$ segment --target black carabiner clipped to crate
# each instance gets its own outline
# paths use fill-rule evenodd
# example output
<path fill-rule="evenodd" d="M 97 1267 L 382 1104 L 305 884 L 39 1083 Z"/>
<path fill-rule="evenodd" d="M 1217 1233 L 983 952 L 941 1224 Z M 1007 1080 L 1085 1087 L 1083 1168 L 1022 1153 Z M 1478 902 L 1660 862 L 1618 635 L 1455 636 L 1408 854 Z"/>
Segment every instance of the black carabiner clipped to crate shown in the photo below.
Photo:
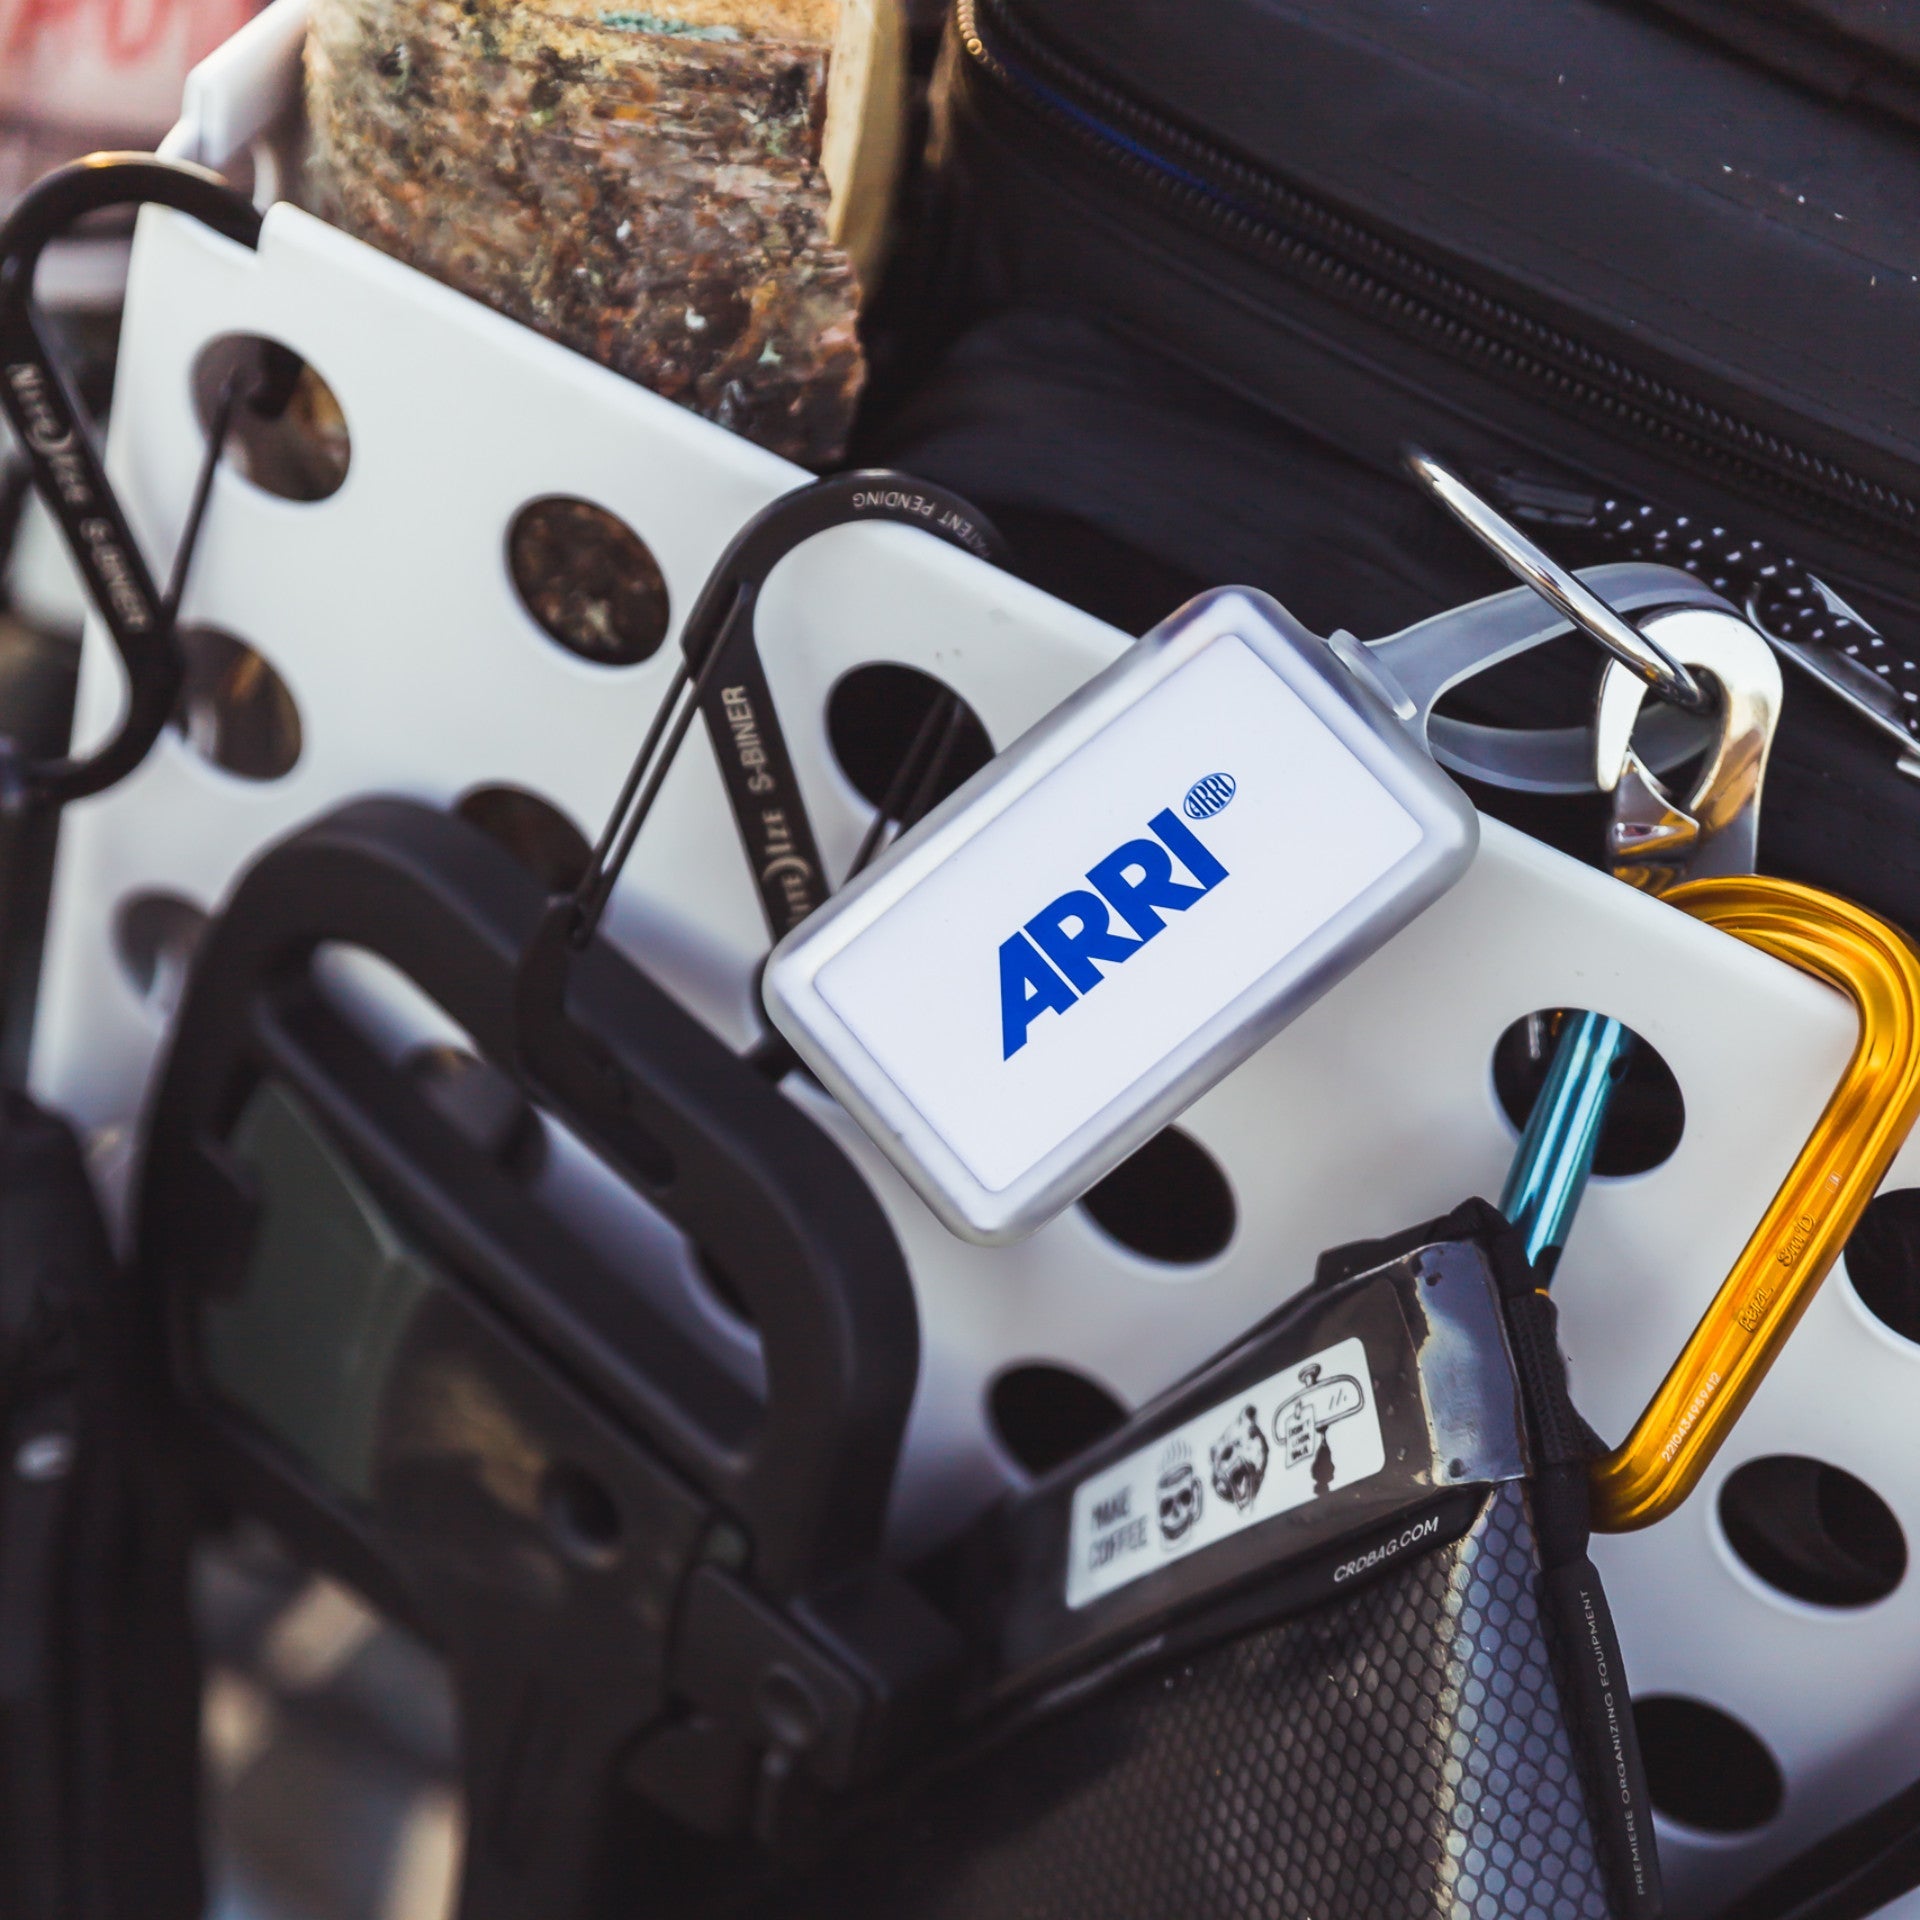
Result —
<path fill-rule="evenodd" d="M 623 1094 L 617 1070 L 582 1034 L 567 1009 L 568 981 L 576 960 L 591 944 L 613 887 L 698 711 L 704 714 L 770 932 L 777 941 L 825 899 L 828 890 L 823 863 L 759 654 L 755 623 L 759 593 L 779 562 L 812 537 L 838 527 L 872 520 L 916 527 L 995 564 L 1005 556 L 999 533 L 969 502 L 944 487 L 886 470 L 863 470 L 818 481 L 774 501 L 748 522 L 723 553 L 691 611 L 682 636 L 683 660 L 670 682 L 582 877 L 570 894 L 555 896 L 521 963 L 515 1005 L 520 1062 L 533 1079 L 599 1119 L 617 1137 L 623 1125 Z M 876 850 L 890 818 L 904 831 L 930 803 L 965 710 L 952 696 L 928 713 L 853 864 L 856 872 Z"/>
<path fill-rule="evenodd" d="M 71 556 L 124 664 L 128 683 L 126 709 L 114 737 L 88 755 L 12 764 L 1 770 L 12 801 L 55 806 L 111 786 L 139 765 L 173 711 L 183 675 L 174 635 L 176 588 L 164 592 L 157 586 L 91 441 L 89 425 L 33 300 L 35 270 L 46 247 L 88 214 L 155 203 L 185 213 L 247 247 L 257 246 L 262 216 L 253 203 L 209 171 L 150 155 L 101 153 L 49 174 L 23 197 L 0 230 L 0 405 L 28 461 L 32 483 L 59 524 Z M 189 550 L 211 471 L 199 487 L 182 552 Z"/>
<path fill-rule="evenodd" d="M 893 471 L 863 470 L 822 480 L 777 499 L 751 519 L 726 549 L 700 593 L 682 634 L 683 658 L 637 756 L 590 863 L 568 906 L 568 941 L 584 949 L 697 709 L 704 714 L 771 933 L 777 940 L 820 904 L 827 892 L 822 862 L 759 653 L 755 622 L 759 594 L 778 563 L 819 533 L 867 521 L 915 527 L 996 565 L 1005 557 L 999 534 L 976 508 L 949 489 Z"/>

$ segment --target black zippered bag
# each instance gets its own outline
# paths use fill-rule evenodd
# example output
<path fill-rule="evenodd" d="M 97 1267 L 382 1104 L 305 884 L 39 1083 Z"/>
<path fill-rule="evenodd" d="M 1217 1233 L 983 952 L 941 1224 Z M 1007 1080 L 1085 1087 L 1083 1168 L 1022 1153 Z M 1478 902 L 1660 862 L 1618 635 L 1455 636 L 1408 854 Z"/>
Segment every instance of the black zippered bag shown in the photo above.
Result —
<path fill-rule="evenodd" d="M 1920 549 L 1920 388 L 1905 378 L 1920 304 L 1920 140 L 1911 126 L 1816 96 L 1634 7 L 1591 0 L 1361 0 L 1283 5 L 1267 0 L 958 0 L 956 112 L 1013 281 L 1044 296 L 1048 288 L 1376 463 L 1421 435 L 1494 466 L 1528 454 L 1548 468 L 1658 498 L 1683 491 L 1701 511 L 1782 542 L 1848 589 L 1912 611 Z"/>
<path fill-rule="evenodd" d="M 1800 562 L 1885 638 L 1834 614 L 1797 568 L 1798 596 L 1765 609 L 1788 637 L 1852 646 L 1920 714 L 1920 675 L 1903 640 L 1920 629 L 1920 385 L 1905 377 L 1920 316 L 1920 130 L 1891 110 L 1816 91 L 1817 61 L 1763 63 L 1662 8 L 1599 0 L 956 0 L 937 96 L 936 172 L 945 213 L 930 306 L 964 328 L 938 371 L 881 421 L 867 449 L 962 487 L 1005 524 L 1043 584 L 1136 626 L 1193 585 L 1240 579 L 1271 589 L 1306 617 L 1377 633 L 1493 585 L 1480 559 L 1399 474 L 1399 449 L 1416 440 L 1464 469 L 1565 561 L 1663 557 L 1730 580 L 1741 601 L 1770 562 Z M 1794 672 L 1763 864 L 1920 920 L 1920 853 L 1899 748 Z M 1476 692 L 1489 719 L 1551 725 L 1585 715 L 1592 660 L 1562 670 L 1546 653 Z M 1476 794 L 1494 809 L 1591 856 L 1587 817 Z M 1084 524 L 1124 551 L 1077 544 Z"/>

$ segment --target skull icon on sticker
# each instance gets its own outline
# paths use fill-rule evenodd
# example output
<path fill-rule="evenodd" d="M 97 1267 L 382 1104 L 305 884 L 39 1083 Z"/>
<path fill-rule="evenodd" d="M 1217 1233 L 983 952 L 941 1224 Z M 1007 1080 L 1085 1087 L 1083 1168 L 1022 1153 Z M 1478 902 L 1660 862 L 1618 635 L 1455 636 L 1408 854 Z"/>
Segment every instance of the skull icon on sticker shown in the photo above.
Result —
<path fill-rule="evenodd" d="M 1212 1487 L 1221 1499 L 1228 1501 L 1244 1516 L 1251 1509 L 1264 1481 L 1271 1452 L 1259 1423 L 1257 1407 L 1249 1403 L 1211 1446 L 1210 1458 Z"/>
<path fill-rule="evenodd" d="M 1320 1366 L 1315 1362 L 1299 1369 L 1300 1387 L 1277 1406 L 1272 1428 L 1287 1469 L 1310 1462 L 1316 1495 L 1332 1488 L 1335 1469 L 1328 1431 L 1336 1423 L 1360 1412 L 1366 1405 L 1365 1389 L 1355 1376 L 1343 1373 L 1323 1378 Z"/>
<path fill-rule="evenodd" d="M 1163 1543 L 1170 1547 L 1188 1535 L 1198 1523 L 1203 1509 L 1204 1489 L 1192 1462 L 1190 1451 L 1184 1441 L 1176 1441 L 1166 1450 L 1160 1461 L 1157 1483 L 1158 1523 Z"/>

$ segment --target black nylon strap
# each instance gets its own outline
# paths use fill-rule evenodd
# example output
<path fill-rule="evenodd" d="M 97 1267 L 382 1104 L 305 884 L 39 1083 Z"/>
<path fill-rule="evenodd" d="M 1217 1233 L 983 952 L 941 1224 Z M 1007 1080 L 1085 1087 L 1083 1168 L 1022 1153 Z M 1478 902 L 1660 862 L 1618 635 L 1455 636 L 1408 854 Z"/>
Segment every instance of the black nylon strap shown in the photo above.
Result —
<path fill-rule="evenodd" d="M 1649 1800 L 1616 1630 L 1598 1573 L 1588 1557 L 1591 1523 L 1587 1468 L 1599 1444 L 1572 1404 L 1557 1329 L 1557 1309 L 1542 1285 L 1546 1276 L 1527 1262 L 1523 1237 L 1487 1202 L 1476 1197 L 1436 1220 L 1383 1239 L 1329 1250 L 1317 1262 L 1314 1285 L 1324 1289 L 1442 1239 L 1473 1238 L 1484 1247 L 1502 1295 L 1508 1342 L 1520 1388 L 1535 1469 L 1528 1491 L 1540 1564 L 1539 1599 L 1550 1629 L 1557 1672 L 1614 1905 L 1622 1920 L 1651 1920 L 1664 1910 Z"/>
<path fill-rule="evenodd" d="M 1647 561 L 1681 568 L 1740 605 L 1769 636 L 1810 650 L 1842 653 L 1887 683 L 1897 697 L 1906 729 L 1920 743 L 1920 665 L 1914 645 L 1892 641 L 1832 599 L 1803 564 L 1771 543 L 1692 515 L 1619 494 L 1582 498 L 1507 477 L 1495 479 L 1492 489 L 1517 516 L 1543 527 L 1545 543 L 1582 564 L 1603 559 Z"/>

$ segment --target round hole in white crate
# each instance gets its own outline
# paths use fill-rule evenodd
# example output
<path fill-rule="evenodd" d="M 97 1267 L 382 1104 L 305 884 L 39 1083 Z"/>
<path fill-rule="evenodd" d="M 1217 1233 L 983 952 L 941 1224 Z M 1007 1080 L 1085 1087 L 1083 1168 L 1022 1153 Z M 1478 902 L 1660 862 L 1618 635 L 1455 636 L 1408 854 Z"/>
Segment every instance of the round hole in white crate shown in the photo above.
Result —
<path fill-rule="evenodd" d="M 1871 1202 L 1846 1245 L 1845 1262 L 1848 1278 L 1861 1303 L 1885 1326 L 1908 1341 L 1920 1343 L 1920 1189 L 1904 1188 L 1883 1192 Z"/>
<path fill-rule="evenodd" d="M 540 1490 L 540 1508 L 549 1532 L 564 1553 L 577 1563 L 597 1569 L 609 1566 L 617 1559 L 625 1532 L 619 1507 L 603 1481 L 591 1471 L 570 1463 L 554 1463 L 543 1475 Z"/>
<path fill-rule="evenodd" d="M 1048 1362 L 1028 1362 L 1002 1370 L 988 1388 L 987 1409 L 990 1428 L 1007 1455 L 1027 1472 L 1038 1476 L 1081 1452 L 1123 1425 L 1127 1416 L 1123 1405 L 1105 1388 L 1077 1370 Z"/>
<path fill-rule="evenodd" d="M 546 1163 L 546 1134 L 539 1112 L 511 1076 L 464 1046 L 428 1043 L 408 1052 L 401 1067 L 431 1108 L 473 1148 L 491 1162 L 522 1179 L 534 1179 Z"/>
<path fill-rule="evenodd" d="M 573 496 L 548 496 L 530 502 L 517 513 L 506 536 L 509 577 L 526 612 L 557 645 L 594 664 L 617 667 L 638 664 L 656 653 L 666 638 L 671 618 L 669 593 L 658 560 L 641 536 L 608 509 Z"/>
<path fill-rule="evenodd" d="M 944 761 L 925 801 L 929 806 L 944 798 L 994 757 L 992 742 L 974 710 L 938 677 L 896 662 L 871 662 L 850 670 L 835 683 L 826 702 L 828 741 L 841 772 L 861 797 L 876 808 L 889 798 L 900 772 L 930 722 L 944 729 L 949 701 L 959 701 L 957 725 Z M 901 805 L 914 796 L 899 795 Z"/>
<path fill-rule="evenodd" d="M 581 829 L 551 802 L 523 788 L 500 784 L 473 788 L 456 802 L 455 813 L 506 850 L 552 893 L 571 889 L 586 871 L 592 849 Z"/>
<path fill-rule="evenodd" d="M 1647 1172 L 1667 1161 L 1679 1146 L 1686 1125 L 1685 1104 L 1679 1084 L 1666 1060 L 1637 1034 L 1621 1081 L 1614 1094 L 1596 1146 L 1592 1172 L 1607 1178 Z M 1541 1009 L 1509 1025 L 1494 1044 L 1491 1073 L 1497 1099 L 1516 1132 L 1523 1130 L 1551 1065 L 1556 1040 L 1571 1009 Z"/>
<path fill-rule="evenodd" d="M 1909 1554 L 1904 1533 L 1888 1504 L 1863 1480 L 1839 1467 L 1801 1455 L 1771 1455 L 1745 1463 L 1724 1481 L 1717 1502 L 1718 1517 L 1729 1546 L 1748 1571 L 1766 1585 L 1808 1605 L 1853 1609 L 1873 1604 L 1893 1593 L 1906 1574 Z"/>
<path fill-rule="evenodd" d="M 124 974 L 136 994 L 161 1019 L 169 1018 L 179 1003 L 195 951 L 209 919 L 203 909 L 178 895 L 157 891 L 136 893 L 121 901 L 114 918 L 114 951 Z"/>
<path fill-rule="evenodd" d="M 1634 1700 L 1633 1709 L 1651 1800 L 1656 1810 L 1674 1823 L 1699 1833 L 1730 1836 L 1758 1831 L 1776 1816 L 1784 1800 L 1784 1779 L 1778 1762 L 1759 1736 L 1735 1717 L 1710 1703 L 1683 1695 L 1658 1693 Z"/>
<path fill-rule="evenodd" d="M 217 627 L 190 624 L 177 632 L 185 670 L 174 722 L 189 746 L 213 765 L 243 780 L 270 781 L 285 777 L 298 762 L 303 746 L 303 729 L 298 706 L 285 680 L 265 657 L 245 641 Z"/>
<path fill-rule="evenodd" d="M 1174 1267 L 1198 1265 L 1219 1257 L 1231 1243 L 1237 1222 L 1237 1208 L 1231 1185 L 1217 1161 L 1186 1132 L 1170 1126 L 1152 1137 L 1081 1197 L 1079 1208 L 1107 1237 L 1143 1259 Z"/>
<path fill-rule="evenodd" d="M 202 434 L 209 433 L 231 381 L 234 396 L 224 457 L 249 483 L 276 497 L 304 504 L 328 499 L 344 484 L 353 458 L 347 419 L 335 392 L 321 374 L 282 343 L 253 334 L 226 334 L 209 341 L 196 357 L 191 376 L 192 403 Z"/>

